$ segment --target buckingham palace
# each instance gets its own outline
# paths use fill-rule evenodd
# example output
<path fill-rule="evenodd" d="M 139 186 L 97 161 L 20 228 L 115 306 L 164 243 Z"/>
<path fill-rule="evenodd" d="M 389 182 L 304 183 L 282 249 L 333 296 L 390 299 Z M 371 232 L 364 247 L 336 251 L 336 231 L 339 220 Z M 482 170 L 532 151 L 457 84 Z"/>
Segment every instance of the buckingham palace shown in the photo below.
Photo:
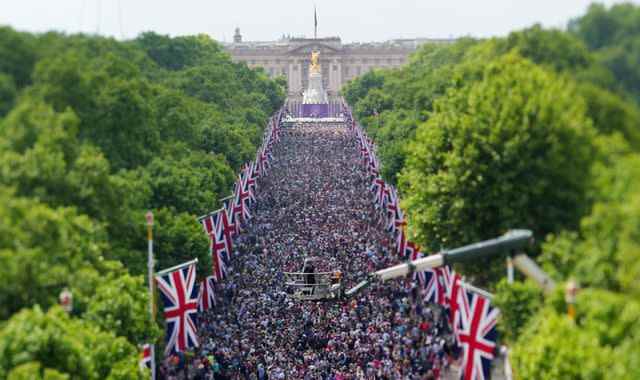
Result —
<path fill-rule="evenodd" d="M 357 43 L 343 44 L 339 37 L 314 38 L 302 38 L 284 37 L 276 41 L 243 41 L 239 28 L 236 28 L 233 42 L 225 44 L 225 48 L 234 61 L 242 61 L 247 63 L 250 68 L 262 67 L 270 77 L 283 76 L 287 78 L 289 98 L 294 99 L 301 97 L 308 84 L 308 72 L 311 51 L 319 51 L 323 85 L 330 97 L 337 96 L 343 84 L 360 75 L 377 68 L 394 68 L 407 63 L 409 55 L 421 45 L 427 43 L 452 43 L 454 39 L 398 39 L 381 42 Z"/>

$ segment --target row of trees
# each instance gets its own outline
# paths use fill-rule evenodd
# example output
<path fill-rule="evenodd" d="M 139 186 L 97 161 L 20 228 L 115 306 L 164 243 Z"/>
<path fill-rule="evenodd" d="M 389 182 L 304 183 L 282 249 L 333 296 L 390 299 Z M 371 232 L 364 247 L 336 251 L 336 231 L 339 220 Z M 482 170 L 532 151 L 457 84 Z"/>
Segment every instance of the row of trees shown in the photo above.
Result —
<path fill-rule="evenodd" d="M 150 319 L 144 281 L 146 257 L 145 210 L 155 210 L 157 266 L 167 267 L 198 256 L 200 273 L 210 272 L 207 241 L 194 217 L 219 206 L 217 200 L 230 194 L 235 171 L 254 155 L 268 118 L 284 101 L 283 83 L 269 80 L 263 72 L 251 70 L 245 65 L 233 63 L 219 44 L 204 36 L 170 38 L 149 32 L 126 42 L 92 36 L 50 33 L 34 35 L 4 27 L 0 29 L 0 226 L 0 275 L 4 285 L 0 289 L 0 379 L 131 379 L 144 377 L 137 364 L 138 344 L 159 338 L 160 328 Z M 74 296 L 73 312 L 69 316 L 56 306 L 59 293 L 67 287 Z"/>
<path fill-rule="evenodd" d="M 512 347 L 514 369 L 519 378 L 554 379 L 640 378 L 640 365 L 636 349 L 640 344 L 640 125 L 638 74 L 640 65 L 640 7 L 622 3 L 609 8 L 593 4 L 585 15 L 571 21 L 566 31 L 535 26 L 503 37 L 486 40 L 462 39 L 451 45 L 422 47 L 412 58 L 410 64 L 398 70 L 370 72 L 347 86 L 345 96 L 379 147 L 385 179 L 398 184 L 409 219 L 411 237 L 429 250 L 449 248 L 496 236 L 511 228 L 532 228 L 540 241 L 531 252 L 559 284 L 557 292 L 546 297 L 528 281 L 511 285 L 496 281 L 504 276 L 503 261 L 486 261 L 461 268 L 471 281 L 496 291 L 496 303 L 503 309 L 502 340 Z M 582 289 L 578 296 L 575 322 L 565 316 L 564 281 L 576 278 Z"/>

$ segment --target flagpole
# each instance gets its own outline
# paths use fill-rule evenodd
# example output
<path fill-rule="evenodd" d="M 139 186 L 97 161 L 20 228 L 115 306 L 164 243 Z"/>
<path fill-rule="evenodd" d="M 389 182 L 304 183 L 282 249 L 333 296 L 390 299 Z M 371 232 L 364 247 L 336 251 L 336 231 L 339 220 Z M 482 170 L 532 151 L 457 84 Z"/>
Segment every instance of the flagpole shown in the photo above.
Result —
<path fill-rule="evenodd" d="M 201 216 L 197 217 L 197 220 L 200 221 L 206 218 L 223 210 L 224 210 L 224 208 L 220 208 L 220 209 L 213 211 Z"/>
<path fill-rule="evenodd" d="M 314 39 L 317 39 L 317 12 L 315 4 L 314 7 Z"/>
<path fill-rule="evenodd" d="M 170 272 L 175 271 L 198 262 L 197 258 L 190 261 L 162 270 L 156 273 L 156 276 L 160 276 Z"/>
<path fill-rule="evenodd" d="M 228 200 L 233 198 L 233 194 L 226 197 L 222 198 L 219 199 L 220 202 L 224 203 L 224 201 Z"/>
<path fill-rule="evenodd" d="M 146 218 L 148 245 L 148 263 L 149 309 L 152 323 L 155 323 L 154 289 L 154 282 L 153 275 L 154 269 L 153 246 L 153 227 L 154 217 L 152 212 L 148 211 L 145 216 Z M 151 376 L 152 380 L 155 380 L 156 376 L 155 359 L 155 342 L 150 342 L 151 356 Z"/>

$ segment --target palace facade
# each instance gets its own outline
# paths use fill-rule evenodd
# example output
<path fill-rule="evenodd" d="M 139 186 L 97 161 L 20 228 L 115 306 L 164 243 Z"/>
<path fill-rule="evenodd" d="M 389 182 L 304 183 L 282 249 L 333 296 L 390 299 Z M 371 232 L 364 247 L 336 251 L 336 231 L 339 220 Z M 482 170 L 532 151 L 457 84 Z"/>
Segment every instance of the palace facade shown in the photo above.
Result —
<path fill-rule="evenodd" d="M 239 28 L 237 28 L 234 37 L 234 42 L 225 44 L 225 48 L 234 61 L 244 61 L 251 68 L 262 67 L 270 77 L 283 76 L 287 79 L 289 95 L 289 99 L 301 99 L 303 90 L 307 88 L 309 73 L 309 66 L 312 51 L 319 51 L 323 85 L 330 97 L 337 96 L 343 85 L 350 80 L 376 68 L 395 68 L 407 63 L 408 57 L 419 46 L 426 43 L 453 43 L 455 39 L 399 39 L 383 42 L 342 44 L 340 37 L 316 38 L 318 39 L 284 37 L 278 41 L 254 42 L 243 42 Z"/>

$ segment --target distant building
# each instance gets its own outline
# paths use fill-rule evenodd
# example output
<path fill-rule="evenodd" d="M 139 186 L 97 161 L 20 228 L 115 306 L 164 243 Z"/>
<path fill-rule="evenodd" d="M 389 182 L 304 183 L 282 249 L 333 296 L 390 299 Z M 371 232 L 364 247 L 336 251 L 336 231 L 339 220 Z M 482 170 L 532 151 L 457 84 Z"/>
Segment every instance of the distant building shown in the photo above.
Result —
<path fill-rule="evenodd" d="M 453 43 L 455 39 L 399 39 L 383 42 L 342 44 L 340 37 L 333 37 L 313 39 L 309 38 L 296 38 L 284 36 L 279 41 L 251 42 L 243 42 L 239 28 L 236 28 L 232 43 L 225 44 L 225 48 L 234 61 L 242 61 L 247 63 L 250 68 L 262 67 L 270 77 L 283 76 L 287 78 L 289 97 L 293 99 L 301 98 L 303 90 L 307 88 L 310 58 L 312 50 L 320 51 L 320 60 L 323 84 L 330 97 L 335 97 L 346 82 L 375 68 L 394 68 L 407 63 L 408 56 L 421 45 L 427 43 Z"/>

